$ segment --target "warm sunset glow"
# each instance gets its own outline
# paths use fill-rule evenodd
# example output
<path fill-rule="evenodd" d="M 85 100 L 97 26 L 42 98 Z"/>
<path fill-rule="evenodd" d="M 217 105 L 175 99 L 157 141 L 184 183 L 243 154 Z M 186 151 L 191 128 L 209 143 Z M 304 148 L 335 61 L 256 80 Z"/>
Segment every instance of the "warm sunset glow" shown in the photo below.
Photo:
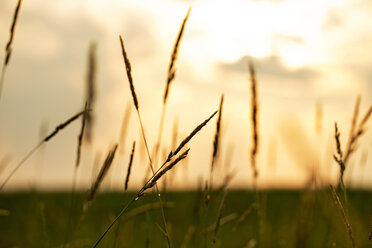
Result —
<path fill-rule="evenodd" d="M 261 140 L 257 163 L 260 171 L 259 187 L 299 187 L 308 179 L 308 171 L 303 169 L 291 148 L 296 145 L 291 132 L 285 133 L 288 120 L 283 116 L 296 116 L 296 127 L 304 131 L 310 145 L 322 147 L 311 153 L 320 158 L 334 153 L 333 128 L 335 120 L 340 124 L 342 141 L 346 144 L 354 102 L 359 93 L 362 97 L 362 114 L 370 106 L 372 97 L 371 65 L 372 7 L 367 1 L 360 1 L 360 6 L 351 1 L 310 1 L 288 0 L 279 1 L 211 0 L 186 2 L 166 0 L 150 1 L 103 1 L 97 0 L 86 2 L 69 0 L 61 1 L 32 0 L 24 2 L 17 27 L 12 60 L 6 74 L 3 96 L 0 103 L 0 145 L 2 152 L 0 157 L 11 154 L 14 164 L 38 139 L 39 126 L 46 121 L 50 129 L 82 106 L 85 92 L 86 62 L 88 46 L 91 41 L 97 42 L 97 99 L 95 110 L 94 143 L 83 150 L 80 188 L 90 185 L 94 156 L 97 151 L 105 153 L 109 145 L 117 141 L 125 106 L 132 101 L 124 68 L 118 37 L 122 35 L 126 45 L 150 147 L 156 142 L 161 106 L 172 47 L 184 16 L 191 5 L 192 9 L 181 43 L 176 64 L 176 77 L 172 85 L 165 117 L 164 136 L 164 154 L 170 144 L 174 118 L 179 120 L 180 140 L 199 122 L 216 109 L 221 93 L 225 94 L 225 129 L 222 157 L 227 156 L 228 144 L 234 144 L 235 149 L 231 164 L 239 172 L 231 184 L 237 186 L 250 186 L 246 179 L 251 177 L 248 152 L 251 146 L 249 77 L 247 63 L 253 61 L 257 70 L 259 109 L 259 126 Z M 76 133 L 79 125 L 75 125 L 62 136 L 46 146 L 44 151 L 33 157 L 9 184 L 9 188 L 27 188 L 35 182 L 29 176 L 42 159 L 44 164 L 41 183 L 35 187 L 63 187 L 70 182 L 75 151 Z M 185 184 L 175 179 L 174 188 L 194 187 L 198 177 L 206 178 L 209 168 L 197 165 L 209 164 L 215 121 L 193 141 L 188 163 L 189 169 L 177 172 L 176 177 L 189 179 Z M 5 46 L 15 1 L 2 1 L 0 5 L 0 49 Z M 353 162 L 355 169 L 349 180 L 362 187 L 371 187 L 371 177 L 360 180 L 361 174 L 370 175 L 358 168 L 357 162 L 362 154 L 356 153 Z M 321 137 L 314 137 L 314 114 L 317 101 L 323 102 L 324 116 Z M 135 139 L 144 156 L 143 143 L 141 149 L 138 123 L 133 117 L 129 124 L 127 146 Z M 276 177 L 265 165 L 273 159 L 268 156 L 270 140 L 278 144 Z M 146 157 L 135 161 L 133 179 L 136 183 L 140 183 L 146 171 Z M 360 150 L 370 151 L 371 129 L 360 141 Z M 322 171 L 325 178 L 336 179 L 338 165 L 329 161 L 329 175 Z M 112 177 L 112 187 L 118 187 L 124 168 L 118 167 Z M 126 147 L 121 161 L 127 161 L 130 147 Z M 368 156 L 366 164 L 371 164 L 372 158 Z M 9 172 L 11 164 L 3 170 Z M 0 62 L 5 57 L 1 51 Z M 368 165 L 365 170 L 372 171 Z"/>

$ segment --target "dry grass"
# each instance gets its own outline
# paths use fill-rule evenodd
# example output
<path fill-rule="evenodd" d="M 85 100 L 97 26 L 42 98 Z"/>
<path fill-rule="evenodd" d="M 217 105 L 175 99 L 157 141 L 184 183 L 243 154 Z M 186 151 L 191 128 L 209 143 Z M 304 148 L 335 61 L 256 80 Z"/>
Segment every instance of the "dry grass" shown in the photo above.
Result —
<path fill-rule="evenodd" d="M 200 124 L 184 139 L 175 150 L 174 152 L 169 154 L 168 156 L 168 160 L 169 159 L 177 154 L 193 137 L 216 115 L 218 111 L 215 111 L 210 117 Z"/>
<path fill-rule="evenodd" d="M 256 181 L 258 176 L 258 172 L 256 162 L 256 156 L 258 152 L 259 141 L 258 126 L 258 122 L 257 118 L 258 112 L 257 86 L 257 82 L 256 75 L 253 63 L 251 62 L 250 62 L 248 67 L 249 67 L 250 78 L 251 84 L 251 111 L 252 133 L 252 141 L 253 145 L 251 149 L 251 155 L 250 157 L 251 161 L 251 165 L 253 172 L 254 184 Z"/>
<path fill-rule="evenodd" d="M 219 151 L 220 129 L 221 131 L 222 114 L 224 98 L 224 96 L 222 93 L 219 106 L 218 116 L 216 124 L 216 129 L 213 144 L 212 160 L 211 165 L 211 174 L 213 171 L 214 167 L 218 151 Z"/>
<path fill-rule="evenodd" d="M 99 187 L 108 171 L 113 161 L 118 145 L 114 145 L 109 151 L 104 162 L 98 175 L 94 183 L 88 193 L 86 198 L 86 202 L 83 204 L 85 205 L 92 201 Z"/>
<path fill-rule="evenodd" d="M 163 103 L 166 104 L 168 97 L 169 89 L 172 81 L 174 80 L 175 76 L 176 69 L 175 68 L 175 64 L 178 54 L 179 47 L 181 40 L 185 27 L 187 20 L 191 11 L 191 8 L 189 8 L 187 13 L 184 19 L 180 29 L 172 52 L 169 66 L 168 71 L 167 82 L 164 94 Z"/>
<path fill-rule="evenodd" d="M 84 117 L 83 115 L 81 129 L 79 136 L 78 137 L 77 155 L 76 160 L 75 167 L 78 168 L 80 163 L 81 155 L 81 151 L 82 143 L 84 135 L 85 128 L 86 124 L 86 121 L 88 116 L 87 112 L 85 112 Z M 88 105 L 86 102 L 84 109 L 85 111 L 89 110 L 88 109 Z"/>
<path fill-rule="evenodd" d="M 18 0 L 18 2 L 15 9 L 12 22 L 10 29 L 10 34 L 9 39 L 6 45 L 5 50 L 5 58 L 3 63 L 0 81 L 0 98 L 1 100 L 2 91 L 5 75 L 6 68 L 10 60 L 10 59 L 12 52 L 12 45 L 14 38 L 15 30 L 19 12 L 21 6 L 22 0 Z"/>
<path fill-rule="evenodd" d="M 335 161 L 339 164 L 340 168 L 340 177 L 339 182 L 344 189 L 344 184 L 343 179 L 344 173 L 347 167 L 348 162 L 351 156 L 355 151 L 358 145 L 358 141 L 362 135 L 366 132 L 366 125 L 369 119 L 372 114 L 372 106 L 370 106 L 368 110 L 358 125 L 358 117 L 360 110 L 360 106 L 361 98 L 362 97 L 358 96 L 355 104 L 354 113 L 352 119 L 348 140 L 344 154 L 342 151 L 340 139 L 340 133 L 337 127 L 337 123 L 335 123 L 335 132 L 336 146 L 338 157 L 335 154 L 334 157 Z"/>
<path fill-rule="evenodd" d="M 138 197 L 142 196 L 144 191 L 153 187 L 162 176 L 168 171 L 174 167 L 177 163 L 186 158 L 190 149 L 188 149 L 180 155 L 172 162 L 167 166 L 158 172 L 156 174 L 149 183 L 147 183 L 143 189 L 139 192 Z"/>
<path fill-rule="evenodd" d="M 345 169 L 345 165 L 344 161 L 343 154 L 341 147 L 340 137 L 340 133 L 338 129 L 337 122 L 335 122 L 335 139 L 336 143 L 337 157 L 335 154 L 333 155 L 336 162 L 339 164 L 340 168 L 340 176 L 339 181 L 342 187 L 344 187 L 344 183 L 343 178 Z"/>
<path fill-rule="evenodd" d="M 135 90 L 131 73 L 131 65 L 129 59 L 125 50 L 125 48 L 123 40 L 121 36 L 119 36 L 122 52 L 123 57 L 126 70 L 127 77 L 128 79 L 131 92 L 134 105 L 137 111 L 138 111 L 139 107 L 137 97 Z"/>
<path fill-rule="evenodd" d="M 86 87 L 86 101 L 89 109 L 93 109 L 94 107 L 96 96 L 96 73 L 97 69 L 96 48 L 96 43 L 92 42 L 89 47 L 88 54 L 87 74 Z M 85 140 L 88 144 L 92 142 L 93 137 L 93 133 L 94 117 L 93 112 L 94 111 L 90 112 L 86 115 L 86 123 Z"/>
<path fill-rule="evenodd" d="M 128 166 L 127 173 L 125 181 L 125 188 L 124 186 L 125 191 L 127 190 L 130 176 L 131 172 L 131 171 L 133 160 L 135 149 L 135 142 L 134 140 L 132 147 L 132 149 L 129 162 Z"/>

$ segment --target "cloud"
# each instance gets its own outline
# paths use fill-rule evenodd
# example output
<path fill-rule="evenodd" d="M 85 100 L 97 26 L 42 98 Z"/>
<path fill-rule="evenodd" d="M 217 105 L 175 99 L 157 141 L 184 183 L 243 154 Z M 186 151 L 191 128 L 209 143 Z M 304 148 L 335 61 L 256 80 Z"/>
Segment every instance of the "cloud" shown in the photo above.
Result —
<path fill-rule="evenodd" d="M 260 74 L 264 76 L 278 77 L 284 79 L 288 79 L 304 81 L 308 81 L 313 79 L 319 76 L 319 72 L 315 70 L 308 68 L 304 67 L 304 68 L 293 69 L 286 67 L 278 56 L 271 56 L 267 57 L 254 59 L 254 61 Z M 248 56 L 244 56 L 237 61 L 233 63 L 221 63 L 218 65 L 221 69 L 229 71 L 233 71 L 247 73 L 247 64 L 250 59 Z"/>

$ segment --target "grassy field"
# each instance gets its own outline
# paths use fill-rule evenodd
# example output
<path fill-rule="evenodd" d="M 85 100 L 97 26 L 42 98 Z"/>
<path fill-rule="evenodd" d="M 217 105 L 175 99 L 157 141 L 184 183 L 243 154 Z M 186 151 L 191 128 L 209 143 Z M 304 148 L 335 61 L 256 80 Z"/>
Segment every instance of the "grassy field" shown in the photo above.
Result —
<path fill-rule="evenodd" d="M 166 145 L 164 139 L 166 113 L 171 86 L 175 80 L 176 64 L 182 37 L 192 8 L 189 8 L 182 22 L 171 53 L 162 102 L 160 115 L 152 123 L 159 121 L 157 139 L 149 147 L 141 114 L 147 114 L 135 90 L 136 77 L 132 77 L 132 69 L 129 57 L 131 48 L 126 51 L 126 42 L 120 34 L 116 45 L 120 47 L 123 60 L 123 73 L 127 79 L 138 129 L 143 150 L 142 156 L 148 165 L 146 180 L 137 192 L 112 192 L 98 193 L 113 161 L 118 147 L 124 147 L 130 114 L 125 113 L 119 139 L 108 150 L 106 158 L 100 167 L 92 172 L 92 186 L 88 192 L 77 192 L 76 188 L 82 148 L 93 148 L 92 128 L 96 108 L 95 103 L 97 90 L 96 79 L 97 68 L 96 45 L 92 41 L 88 53 L 86 87 L 86 94 L 77 113 L 55 127 L 54 131 L 41 137 L 39 143 L 29 148 L 29 152 L 6 172 L 0 184 L 0 247 L 173 247 L 245 247 L 249 248 L 260 247 L 372 247 L 372 191 L 350 190 L 344 182 L 344 176 L 351 157 L 359 146 L 358 141 L 367 130 L 367 124 L 372 114 L 372 105 L 361 117 L 361 96 L 357 97 L 347 143 L 341 143 L 341 130 L 335 121 L 333 157 L 339 169 L 339 177 L 335 186 L 325 187 L 329 182 L 316 178 L 316 171 L 310 171 L 312 176 L 307 188 L 295 190 L 258 190 L 260 164 L 256 160 L 261 146 L 260 119 L 260 98 L 257 90 L 258 84 L 254 61 L 246 61 L 249 74 L 250 110 L 240 112 L 241 117 L 249 113 L 251 137 L 242 136 L 236 141 L 237 147 L 243 139 L 250 140 L 249 161 L 252 177 L 246 179 L 253 190 L 228 190 L 230 181 L 235 173 L 224 169 L 225 180 L 221 190 L 217 190 L 213 180 L 217 162 L 224 163 L 219 153 L 224 124 L 228 122 L 223 115 L 224 95 L 222 91 L 218 111 L 206 114 L 203 122 L 199 122 L 187 136 L 179 130 L 177 121 L 172 132 L 172 146 Z M 35 192 L 13 193 L 2 189 L 37 150 L 78 119 L 82 119 L 77 141 L 76 160 L 71 191 L 48 193 Z M 215 124 L 215 135 L 211 137 L 212 154 L 205 153 L 205 157 L 212 155 L 208 175 L 204 175 L 205 188 L 197 191 L 173 192 L 162 192 L 159 186 L 177 163 L 186 158 L 191 147 L 189 143 L 207 124 L 211 126 Z M 22 1 L 18 0 L 14 13 L 0 78 L 0 98 L 6 69 L 9 64 L 17 18 Z M 135 153 L 135 140 L 133 142 L 126 180 L 128 182 Z M 312 151 L 295 149 L 298 156 L 312 155 Z M 321 123 L 322 115 L 318 114 L 315 123 Z M 0 164 L 0 170 L 6 166 L 4 160 Z M 301 137 L 296 137 L 296 144 L 301 142 Z M 270 153 L 261 156 L 275 156 Z"/>
<path fill-rule="evenodd" d="M 215 247 L 352 247 L 340 213 L 333 200 L 330 190 L 319 191 L 271 190 L 259 192 L 261 207 L 258 215 L 254 208 L 237 227 L 238 218 L 255 202 L 255 194 L 248 191 L 233 191 L 229 192 L 218 233 Z M 0 208 L 9 211 L 9 215 L 0 215 L 0 247 L 61 247 L 66 238 L 66 229 L 71 230 L 69 247 L 91 247 L 111 222 L 132 194 L 104 193 L 98 195 L 82 220 L 78 223 L 85 194 L 77 194 L 75 209 L 70 227 L 67 227 L 71 199 L 69 193 L 16 193 L 0 195 Z M 171 240 L 173 247 L 211 247 L 214 228 L 217 219 L 219 202 L 223 193 L 216 193 L 209 204 L 207 214 L 203 192 L 189 192 L 170 192 L 163 196 L 168 204 L 165 210 Z M 99 247 L 165 247 L 165 239 L 158 225 L 162 226 L 160 208 L 134 214 L 133 209 L 141 209 L 148 204 L 158 204 L 157 195 L 149 194 L 139 199 L 120 220 L 120 229 L 114 226 Z M 348 191 L 349 202 L 347 210 L 355 238 L 357 247 L 369 247 L 368 237 L 372 212 L 372 192 L 366 191 Z M 189 242 L 185 241 L 186 236 L 190 237 Z"/>

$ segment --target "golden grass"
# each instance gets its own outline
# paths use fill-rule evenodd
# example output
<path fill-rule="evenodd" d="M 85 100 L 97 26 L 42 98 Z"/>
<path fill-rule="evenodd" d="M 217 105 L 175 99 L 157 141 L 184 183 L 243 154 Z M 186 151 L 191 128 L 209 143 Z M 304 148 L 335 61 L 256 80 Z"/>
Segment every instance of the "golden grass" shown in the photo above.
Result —
<path fill-rule="evenodd" d="M 152 188 L 163 175 L 168 171 L 174 167 L 177 163 L 186 158 L 190 149 L 188 149 L 180 155 L 172 162 L 167 166 L 158 172 L 156 174 L 149 183 L 147 183 L 143 189 L 143 190 L 139 192 L 138 197 L 143 195 L 143 192 L 147 189 L 148 189 Z"/>
<path fill-rule="evenodd" d="M 252 62 L 250 62 L 248 66 L 249 68 L 250 77 L 251 85 L 251 111 L 252 133 L 252 141 L 253 145 L 251 149 L 251 155 L 250 157 L 251 161 L 251 165 L 253 172 L 254 184 L 257 179 L 258 175 L 258 172 L 256 162 L 256 156 L 258 152 L 259 141 L 258 126 L 258 122 L 257 118 L 258 112 L 257 86 L 256 72 L 255 71 L 254 66 Z"/>
<path fill-rule="evenodd" d="M 92 186 L 87 195 L 85 204 L 90 203 L 88 202 L 92 201 L 96 194 L 99 187 L 108 171 L 113 161 L 118 145 L 116 144 L 110 149 L 103 164 L 99 173 L 95 181 Z"/>
<path fill-rule="evenodd" d="M 86 121 L 88 116 L 87 112 L 85 112 L 85 113 L 82 119 L 82 122 L 80 134 L 79 133 L 78 139 L 77 154 L 75 166 L 77 168 L 79 167 L 81 156 L 81 151 L 82 143 L 84 135 L 85 128 L 86 124 Z M 85 108 L 84 106 L 85 111 L 88 109 L 88 105 L 89 104 L 85 103 Z"/>
<path fill-rule="evenodd" d="M 218 116 L 216 124 L 216 129 L 213 144 L 212 160 L 211 165 L 211 174 L 213 171 L 214 167 L 218 151 L 219 151 L 219 143 L 221 126 L 222 118 L 222 114 L 224 98 L 224 96 L 222 93 L 219 106 Z"/>
<path fill-rule="evenodd" d="M 341 147 L 340 137 L 340 133 L 338 129 L 337 122 L 335 122 L 335 136 L 336 144 L 337 156 L 334 154 L 333 156 L 335 160 L 339 165 L 340 167 L 340 176 L 339 181 L 342 187 L 344 187 L 344 183 L 343 178 L 345 169 L 345 165 L 344 161 L 343 154 Z"/>
<path fill-rule="evenodd" d="M 355 151 L 358 145 L 358 141 L 362 135 L 366 132 L 366 125 L 369 119 L 372 114 L 372 104 L 358 125 L 358 118 L 360 106 L 361 98 L 362 97 L 358 96 L 355 105 L 348 140 L 344 154 L 342 151 L 340 140 L 340 133 L 337 127 L 337 123 L 335 123 L 335 132 L 336 146 L 338 157 L 334 155 L 335 161 L 339 164 L 340 168 L 340 178 L 339 182 L 343 188 L 344 186 L 343 177 L 349 160 L 351 156 Z"/>
<path fill-rule="evenodd" d="M 134 105 L 137 111 L 138 111 L 139 107 L 136 93 L 135 92 L 134 84 L 133 83 L 133 79 L 131 73 L 131 65 L 127 55 L 122 37 L 119 35 L 120 42 L 125 66 L 128 80 L 129 82 L 131 92 Z"/>
<path fill-rule="evenodd" d="M 96 74 L 97 68 L 96 70 L 97 65 L 96 58 L 96 45 L 93 41 L 89 46 L 88 55 L 88 62 L 87 66 L 88 68 L 87 72 L 86 89 L 86 101 L 89 109 L 93 109 L 94 107 L 95 100 L 96 96 Z M 85 139 L 88 143 L 88 144 L 92 142 L 93 136 L 93 131 L 94 117 L 93 112 L 89 112 L 86 116 L 86 124 Z"/>
<path fill-rule="evenodd" d="M 168 155 L 168 159 L 169 159 L 177 154 L 193 137 L 194 136 L 216 115 L 218 111 L 215 111 L 210 117 L 200 124 L 184 139 L 175 150 L 176 151 L 172 152 Z"/>
<path fill-rule="evenodd" d="M 133 160 L 135 149 L 135 142 L 134 140 L 132 147 L 132 149 L 129 162 L 128 166 L 127 173 L 125 181 L 125 188 L 124 186 L 125 191 L 127 190 L 130 176 L 131 172 L 131 171 Z"/>
<path fill-rule="evenodd" d="M 171 83 L 174 80 L 175 76 L 176 69 L 175 68 L 175 64 L 178 54 L 179 47 L 184 30 L 185 26 L 191 11 L 191 7 L 190 7 L 184 19 L 180 29 L 172 52 L 169 66 L 168 71 L 167 82 L 164 94 L 163 102 L 164 104 L 167 102 L 169 90 Z"/>
<path fill-rule="evenodd" d="M 12 45 L 14 38 L 15 30 L 19 12 L 21 6 L 22 0 L 18 0 L 18 2 L 15 9 L 12 22 L 10 29 L 10 34 L 9 39 L 6 45 L 5 49 L 6 55 L 5 53 L 5 58 L 3 63 L 1 75 L 0 80 L 0 97 L 1 99 L 3 85 L 4 81 L 6 68 L 10 60 L 10 59 L 12 52 Z"/>

